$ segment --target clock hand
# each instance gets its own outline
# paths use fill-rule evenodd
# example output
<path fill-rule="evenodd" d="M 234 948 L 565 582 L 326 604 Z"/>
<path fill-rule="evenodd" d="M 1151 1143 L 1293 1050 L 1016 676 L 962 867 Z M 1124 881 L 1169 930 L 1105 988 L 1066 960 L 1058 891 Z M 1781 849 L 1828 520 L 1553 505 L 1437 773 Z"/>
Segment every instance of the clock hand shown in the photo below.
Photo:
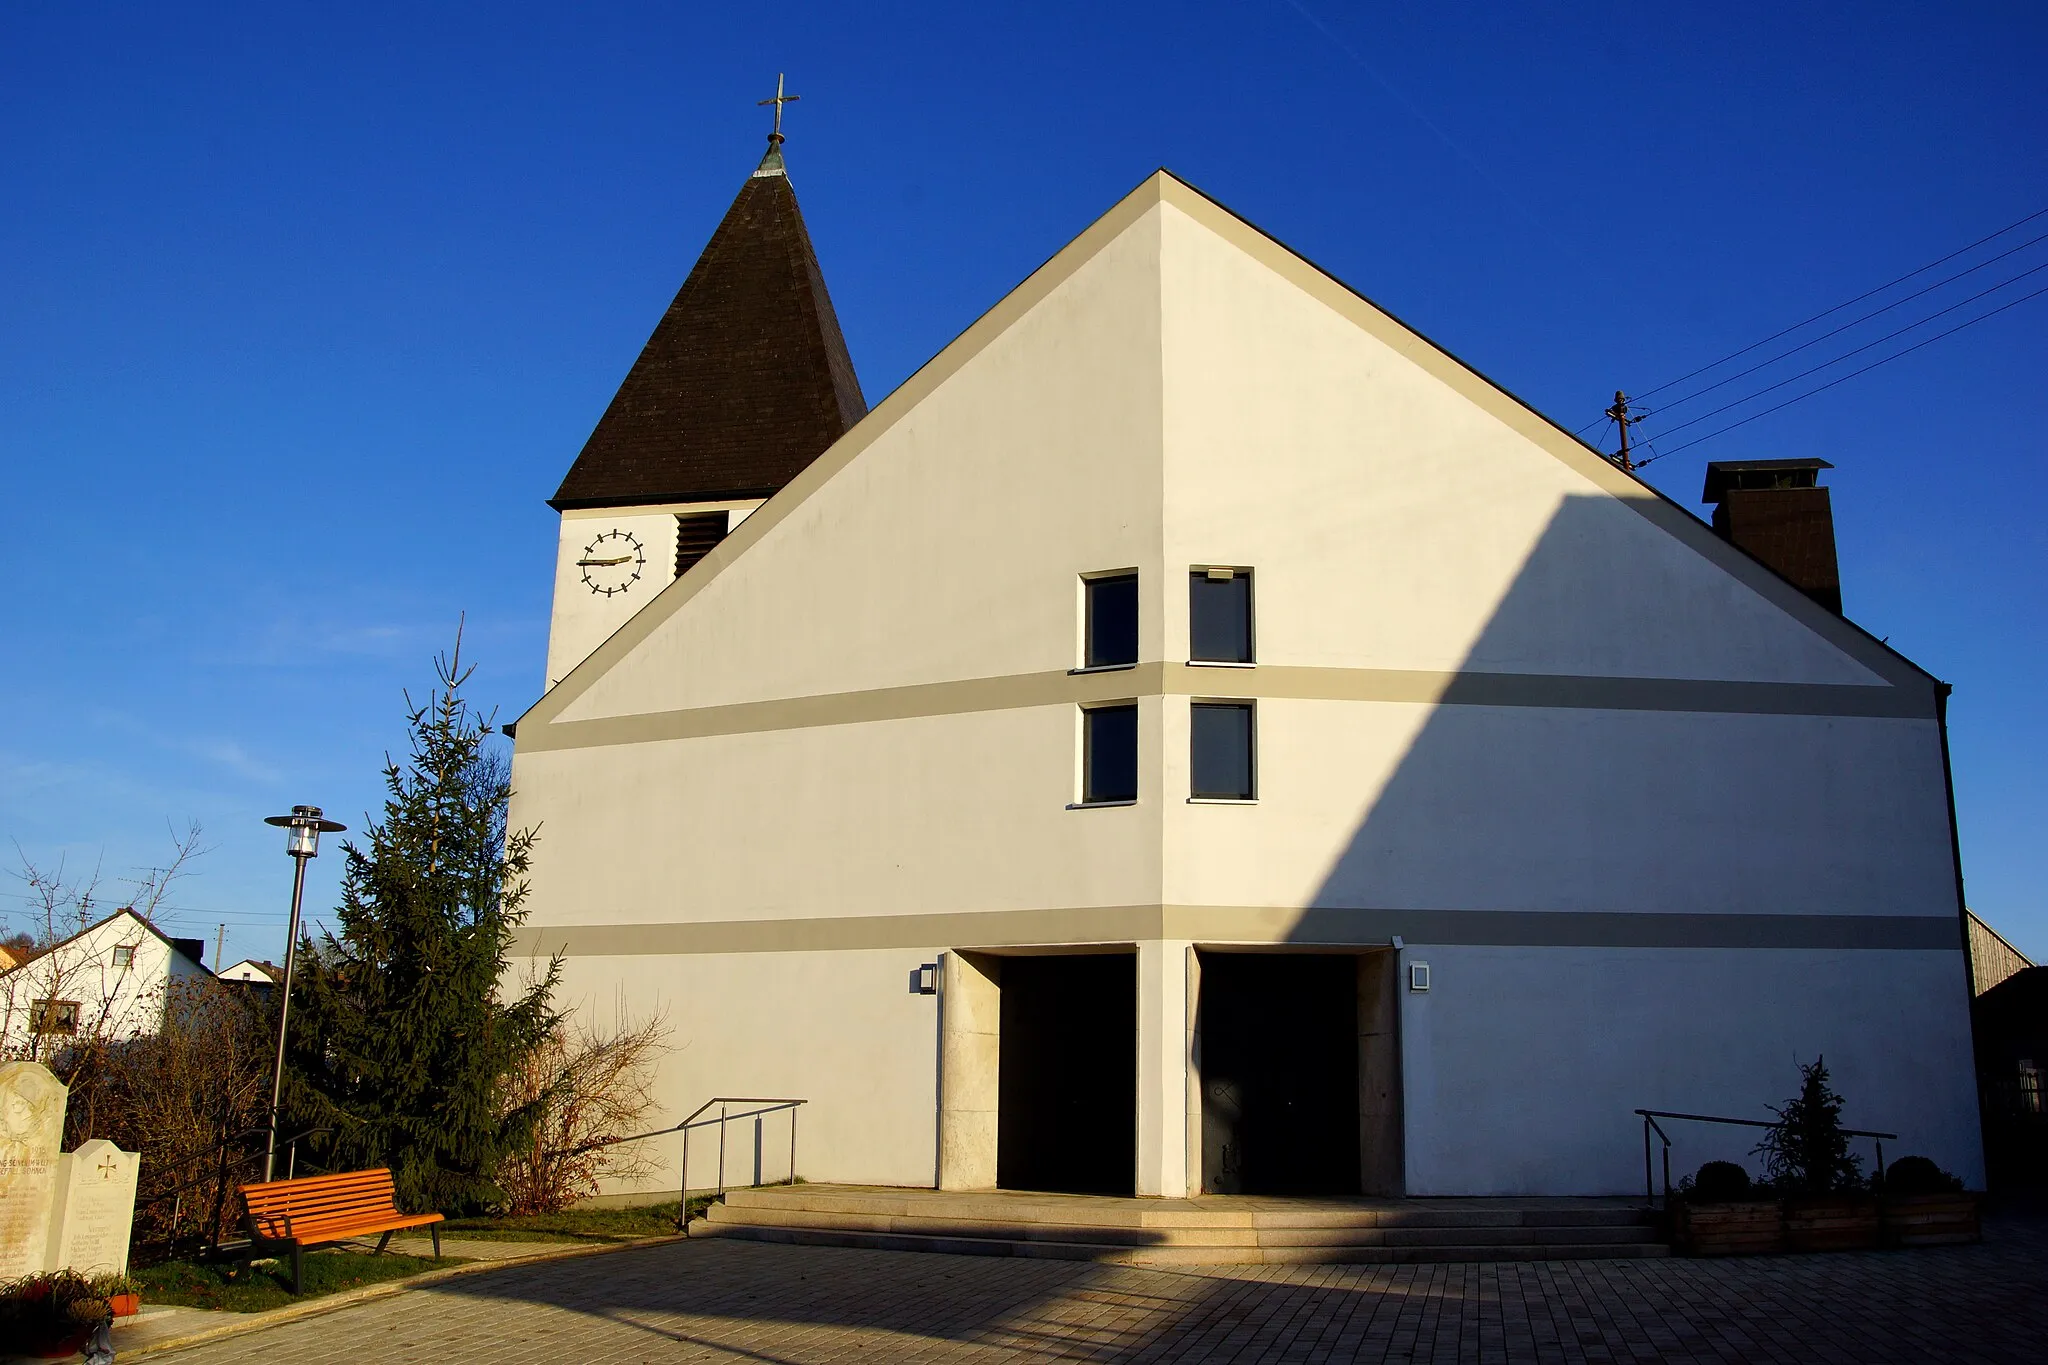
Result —
<path fill-rule="evenodd" d="M 585 558 L 576 562 L 578 567 L 601 567 L 614 566 L 629 562 L 634 558 L 630 554 L 612 558 L 600 559 Z"/>

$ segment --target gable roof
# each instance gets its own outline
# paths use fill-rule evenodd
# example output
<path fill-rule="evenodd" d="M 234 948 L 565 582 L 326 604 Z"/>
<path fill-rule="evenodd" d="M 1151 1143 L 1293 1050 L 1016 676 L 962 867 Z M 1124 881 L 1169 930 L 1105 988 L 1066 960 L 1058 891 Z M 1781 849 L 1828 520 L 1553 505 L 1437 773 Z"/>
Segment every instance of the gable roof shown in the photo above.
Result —
<path fill-rule="evenodd" d="M 795 476 L 865 414 L 867 408 L 794 193 L 777 152 L 772 150 L 738 194 L 549 504 L 559 510 L 769 496 Z"/>
<path fill-rule="evenodd" d="M 186 948 L 187 944 L 203 944 L 203 940 L 183 940 L 171 938 L 131 907 L 124 907 L 74 933 L 30 957 L 23 958 L 7 968 L 0 968 L 0 974 L 40 961 L 123 917 L 127 918 L 177 952 L 184 954 L 197 965 L 202 965 L 199 958 Z"/>
<path fill-rule="evenodd" d="M 527 710 L 518 725 L 544 727 L 814 492 L 1153 207 L 1165 203 L 1183 212 L 1328 307 L 1386 343 L 1480 408 L 1767 600 L 1895 688 L 1908 692 L 1914 714 L 1936 715 L 1949 686 L 1858 625 L 1818 604 L 1758 560 L 1723 539 L 1702 519 L 1580 439 L 1532 405 L 1274 237 L 1162 168 L 1155 172 L 1023 280 L 879 403 L 855 428 L 738 526 L 689 574 L 675 580 Z"/>

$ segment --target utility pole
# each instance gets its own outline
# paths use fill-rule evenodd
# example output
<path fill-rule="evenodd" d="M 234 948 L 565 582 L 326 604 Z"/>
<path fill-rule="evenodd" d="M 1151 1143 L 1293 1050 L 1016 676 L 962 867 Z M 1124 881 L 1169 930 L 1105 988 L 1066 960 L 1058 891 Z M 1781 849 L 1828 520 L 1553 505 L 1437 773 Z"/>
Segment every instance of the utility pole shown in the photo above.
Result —
<path fill-rule="evenodd" d="M 1641 415 L 1630 416 L 1628 402 L 1623 391 L 1616 390 L 1613 404 L 1604 414 L 1616 422 L 1619 432 L 1620 447 L 1616 458 L 1621 469 L 1626 472 L 1632 472 L 1635 467 L 1630 454 L 1630 427 L 1636 422 L 1641 420 Z"/>
<path fill-rule="evenodd" d="M 214 956 L 214 972 L 218 973 L 224 965 L 223 958 L 223 953 L 225 929 L 226 925 L 222 923 L 217 926 L 216 949 Z"/>

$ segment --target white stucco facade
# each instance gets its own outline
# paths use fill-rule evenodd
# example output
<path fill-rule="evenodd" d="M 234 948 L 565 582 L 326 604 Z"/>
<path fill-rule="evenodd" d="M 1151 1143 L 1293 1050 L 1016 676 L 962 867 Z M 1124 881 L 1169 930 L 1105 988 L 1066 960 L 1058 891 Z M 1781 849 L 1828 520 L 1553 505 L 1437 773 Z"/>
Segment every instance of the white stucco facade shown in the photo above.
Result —
<path fill-rule="evenodd" d="M 1640 1106 L 1761 1118 L 1797 1086 L 1795 1062 L 1825 1053 L 1854 1126 L 1884 1129 L 1973 1182 L 1981 1179 L 1968 1035 L 1968 990 L 1935 682 L 1391 318 L 1169 176 L 1149 180 L 986 315 L 683 576 L 640 605 L 577 598 L 574 561 L 600 525 L 644 526 L 652 559 L 668 507 L 565 516 L 547 696 L 518 725 L 513 823 L 540 830 L 524 949 L 563 956 L 565 1002 L 666 1015 L 677 1044 L 656 1085 L 671 1120 L 717 1094 L 803 1097 L 800 1171 L 808 1180 L 988 1184 L 995 1136 L 990 959 L 1065 947 L 1130 951 L 1137 985 L 1130 1030 L 1100 1045 L 1135 1050 L 1135 1125 L 1087 1140 L 1131 1144 L 1137 1193 L 1185 1194 L 1202 1182 L 1199 1025 L 1203 955 L 1242 950 L 1386 955 L 1431 968 L 1428 992 L 1395 991 L 1386 1028 L 1392 1107 L 1388 1184 L 1415 1194 L 1586 1194 L 1641 1188 Z M 1190 705 L 1206 698 L 1256 706 L 1256 802 L 1190 801 Z M 1252 572 L 1257 660 L 1247 668 L 1190 663 L 1188 573 L 1219 564 Z M 1128 699 L 1138 705 L 1138 800 L 1077 807 L 1080 708 Z M 1078 672 L 1082 576 L 1137 572 L 1140 652 L 1130 669 Z M 943 963 L 937 998 L 905 989 L 920 962 Z M 782 1175 L 773 1131 L 761 1139 L 760 1175 Z M 1728 1146 L 1688 1135 L 1688 1167 Z"/>
<path fill-rule="evenodd" d="M 678 516 L 725 513 L 728 528 L 741 522 L 761 500 L 749 499 L 623 508 L 573 509 L 561 515 L 547 665 L 547 686 L 552 687 L 676 577 Z M 589 561 L 623 559 L 617 566 Z"/>
<path fill-rule="evenodd" d="M 0 975 L 0 1058 L 41 1060 L 74 1039 L 92 1037 L 118 1041 L 153 1034 L 160 1029 L 167 1001 L 175 984 L 208 978 L 206 969 L 130 911 L 122 910 L 62 941 L 46 952 Z M 54 1003 L 57 1013 L 44 1012 L 44 1002 Z"/>

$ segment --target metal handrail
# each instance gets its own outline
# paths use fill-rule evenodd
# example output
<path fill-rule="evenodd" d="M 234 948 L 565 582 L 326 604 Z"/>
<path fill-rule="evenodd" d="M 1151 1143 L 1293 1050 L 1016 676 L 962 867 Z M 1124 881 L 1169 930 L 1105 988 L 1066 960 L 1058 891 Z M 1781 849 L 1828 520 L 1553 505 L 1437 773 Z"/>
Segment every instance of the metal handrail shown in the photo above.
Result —
<path fill-rule="evenodd" d="M 1652 1173 L 1651 1134 L 1653 1130 L 1662 1142 L 1664 1206 L 1668 1209 L 1671 1195 L 1670 1164 L 1671 1138 L 1656 1121 L 1660 1118 L 1772 1129 L 1787 1127 L 1783 1119 L 1770 1121 L 1657 1110 L 1639 1109 L 1632 1111 L 1644 1119 L 1644 1151 L 1646 1202 L 1654 1204 L 1657 1198 Z M 1877 1177 L 1881 1183 L 1884 1167 L 1882 1140 L 1898 1140 L 1898 1134 L 1871 1130 L 1841 1129 L 1846 1137 L 1869 1137 L 1875 1141 Z"/>
<path fill-rule="evenodd" d="M 232 1149 L 238 1144 L 267 1135 L 269 1131 L 267 1125 L 244 1130 L 231 1135 L 221 1142 L 179 1160 L 188 1165 L 214 1161 L 222 1152 Z M 217 1179 L 216 1174 L 209 1172 L 137 1202 L 136 1209 L 145 1208 Z M 336 1131 L 331 1127 L 318 1127 L 305 1130 L 285 1140 L 295 1159 L 295 1147 L 300 1140 L 326 1132 Z"/>
<path fill-rule="evenodd" d="M 796 1184 L 797 1109 L 809 1101 L 801 1099 L 777 1099 L 753 1097 L 716 1097 L 707 1101 L 677 1126 L 684 1138 L 682 1160 L 679 1176 L 679 1198 L 687 1208 L 689 1143 L 690 1129 L 717 1123 L 719 1136 L 718 1195 L 722 1200 L 726 1192 L 725 1170 L 726 1128 L 729 1120 L 756 1117 L 787 1109 L 790 1113 L 789 1185 Z M 732 1104 L 764 1106 L 736 1114 L 728 1111 Z M 703 1118 L 713 1105 L 720 1106 L 717 1119 Z"/>
<path fill-rule="evenodd" d="M 605 1139 L 583 1144 L 570 1154 L 576 1154 L 604 1147 L 679 1133 L 683 1134 L 683 1151 L 679 1182 L 679 1201 L 687 1210 L 690 1131 L 695 1128 L 717 1125 L 719 1130 L 719 1169 L 718 1196 L 722 1199 L 726 1192 L 725 1173 L 725 1130 L 727 1122 L 789 1110 L 791 1117 L 788 1184 L 797 1183 L 796 1162 L 797 1142 L 796 1109 L 810 1101 L 804 1099 L 749 1097 L 714 1097 L 700 1106 L 678 1124 L 627 1137 Z M 752 1105 L 761 1107 L 734 1113 L 729 1110 L 731 1105 Z M 720 1111 L 716 1117 L 704 1117 L 715 1105 Z"/>

